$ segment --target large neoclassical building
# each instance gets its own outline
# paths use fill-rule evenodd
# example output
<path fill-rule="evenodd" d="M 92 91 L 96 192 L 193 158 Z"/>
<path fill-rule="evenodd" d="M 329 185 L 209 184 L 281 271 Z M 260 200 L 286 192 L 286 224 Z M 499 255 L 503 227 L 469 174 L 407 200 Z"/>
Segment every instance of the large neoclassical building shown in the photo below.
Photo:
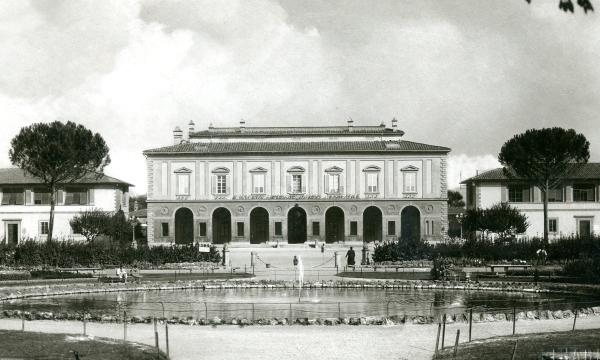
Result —
<path fill-rule="evenodd" d="M 396 239 L 400 237 L 419 237 L 429 240 L 439 240 L 447 234 L 447 186 L 446 173 L 448 148 L 402 140 L 403 132 L 397 128 L 397 121 L 393 119 L 391 128 L 384 126 L 356 126 L 350 121 L 344 126 L 302 127 L 246 127 L 243 121 L 236 127 L 219 128 L 210 126 L 207 130 L 196 131 L 191 121 L 186 136 L 180 128 L 174 128 L 174 145 L 143 151 L 147 161 L 148 185 L 148 241 L 150 245 L 197 242 L 258 244 L 267 242 L 302 243 L 307 241 L 354 242 Z"/>

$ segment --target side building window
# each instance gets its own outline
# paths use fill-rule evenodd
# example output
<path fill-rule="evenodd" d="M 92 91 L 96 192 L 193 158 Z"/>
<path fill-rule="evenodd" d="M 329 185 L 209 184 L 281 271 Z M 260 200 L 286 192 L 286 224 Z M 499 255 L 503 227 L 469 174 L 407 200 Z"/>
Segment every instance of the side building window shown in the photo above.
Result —
<path fill-rule="evenodd" d="M 34 188 L 33 193 L 34 191 L 34 202 L 33 200 L 34 205 L 49 205 L 50 203 L 50 193 L 51 192 L 46 189 L 40 188 Z"/>
<path fill-rule="evenodd" d="M 169 223 L 165 222 L 161 223 L 161 235 L 162 237 L 166 237 L 169 236 Z"/>
<path fill-rule="evenodd" d="M 215 195 L 226 195 L 230 193 L 229 174 L 229 169 L 220 167 L 213 170 L 212 183 L 212 193 Z"/>
<path fill-rule="evenodd" d="M 67 188 L 65 191 L 65 205 L 88 205 L 88 193 L 87 189 L 81 188 Z"/>
<path fill-rule="evenodd" d="M 558 231 L 558 220 L 554 218 L 548 220 L 548 231 L 552 233 L 557 233 Z"/>
<path fill-rule="evenodd" d="M 508 188 L 508 201 L 514 203 L 531 202 L 531 192 L 529 187 L 524 185 L 509 185 Z"/>
<path fill-rule="evenodd" d="M 40 221 L 40 225 L 39 234 L 42 235 L 48 235 L 49 231 L 49 222 L 47 221 Z"/>
<path fill-rule="evenodd" d="M 595 185 L 591 184 L 573 184 L 573 201 L 580 202 L 591 202 L 595 201 Z"/>
<path fill-rule="evenodd" d="M 2 201 L 2 205 L 23 205 L 24 203 L 24 192 L 25 192 L 23 188 L 4 188 L 3 191 Z"/>

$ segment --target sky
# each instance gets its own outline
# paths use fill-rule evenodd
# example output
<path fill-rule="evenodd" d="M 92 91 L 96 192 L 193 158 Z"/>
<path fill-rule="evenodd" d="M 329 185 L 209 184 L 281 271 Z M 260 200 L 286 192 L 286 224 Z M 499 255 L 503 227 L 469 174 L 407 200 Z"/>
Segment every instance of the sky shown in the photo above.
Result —
<path fill-rule="evenodd" d="M 600 161 L 600 64 L 600 14 L 564 13 L 558 9 L 558 0 L 514 0 L 298 1 L 216 0 L 212 1 L 154 0 L 75 1 L 59 0 L 2 0 L 0 4 L 0 167 L 11 166 L 8 157 L 10 142 L 20 128 L 37 122 L 74 121 L 100 133 L 109 145 L 112 162 L 104 172 L 136 185 L 133 191 L 140 195 L 146 192 L 146 174 L 143 150 L 172 144 L 172 130 L 193 120 L 198 130 L 213 126 L 237 126 L 242 118 L 248 126 L 344 125 L 350 117 L 358 125 L 390 124 L 395 117 L 407 140 L 451 147 L 448 179 L 450 189 L 476 172 L 498 166 L 497 155 L 502 144 L 515 134 L 530 128 L 559 126 L 583 132 L 591 143 L 591 161 Z"/>

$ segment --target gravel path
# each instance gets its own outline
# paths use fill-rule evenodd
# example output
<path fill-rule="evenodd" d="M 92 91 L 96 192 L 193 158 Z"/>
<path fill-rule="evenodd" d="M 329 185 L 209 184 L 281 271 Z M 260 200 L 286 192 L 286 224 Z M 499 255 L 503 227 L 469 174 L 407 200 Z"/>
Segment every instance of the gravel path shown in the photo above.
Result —
<path fill-rule="evenodd" d="M 403 359 L 430 359 L 434 349 L 437 325 L 411 325 L 377 326 L 254 326 L 243 328 L 229 325 L 216 327 L 175 325 L 169 325 L 170 351 L 173 360 L 194 359 L 217 359 L 228 360 L 257 359 L 271 360 L 288 359 L 292 360 L 317 359 L 362 359 L 394 360 Z M 572 329 L 573 319 L 554 320 L 517 321 L 517 333 L 529 333 L 555 331 L 563 331 Z M 56 333 L 82 333 L 82 323 L 67 321 L 33 321 L 25 323 L 26 330 Z M 511 334 L 512 330 L 512 322 L 473 323 L 473 339 Z M 87 323 L 87 333 L 95 336 L 123 338 L 123 324 Z M 144 324 L 128 325 L 128 340 L 154 345 L 153 325 Z M 468 336 L 468 323 L 447 324 L 445 346 L 455 343 L 456 329 L 460 329 L 462 343 Z M 600 328 L 600 316 L 577 318 L 577 329 Z M 21 329 L 21 322 L 16 319 L 0 319 L 0 329 Z M 164 326 L 159 325 L 160 347 L 164 349 Z"/>

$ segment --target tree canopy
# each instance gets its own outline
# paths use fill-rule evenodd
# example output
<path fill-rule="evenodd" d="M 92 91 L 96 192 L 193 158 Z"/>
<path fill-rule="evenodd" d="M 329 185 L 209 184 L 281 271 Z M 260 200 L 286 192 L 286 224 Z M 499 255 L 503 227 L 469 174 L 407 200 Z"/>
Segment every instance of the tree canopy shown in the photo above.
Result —
<path fill-rule="evenodd" d="M 462 194 L 458 191 L 448 190 L 448 205 L 452 207 L 461 208 L 465 207 L 465 202 L 464 202 Z"/>
<path fill-rule="evenodd" d="M 75 182 L 89 174 L 102 175 L 104 167 L 110 163 L 109 149 L 101 135 L 94 133 L 82 125 L 69 121 L 65 124 L 59 121 L 48 123 L 38 123 L 22 128 L 17 136 L 12 139 L 9 154 L 12 164 L 22 169 L 33 176 L 39 178 L 46 186 L 50 192 L 50 214 L 48 234 L 48 242 L 52 239 L 56 195 L 57 185 Z"/>
<path fill-rule="evenodd" d="M 548 198 L 546 194 L 552 189 L 559 187 L 569 175 L 576 171 L 582 164 L 587 163 L 590 156 L 589 149 L 590 144 L 583 134 L 578 134 L 572 129 L 555 128 L 531 129 L 516 135 L 502 146 L 498 159 L 504 168 L 504 173 L 507 177 L 522 180 L 531 185 L 537 186 L 542 192 L 544 203 L 544 241 L 548 241 L 547 217 L 548 213 Z"/>
<path fill-rule="evenodd" d="M 569 12 L 574 13 L 575 7 L 575 6 L 572 0 L 559 0 L 559 9 L 563 10 L 565 12 Z M 585 13 L 594 11 L 593 5 L 592 4 L 590 0 L 577 0 L 577 5 L 583 9 Z M 531 3 L 531 0 L 524 0 L 528 2 L 526 3 Z"/>
<path fill-rule="evenodd" d="M 520 233 L 524 233 L 529 226 L 526 216 L 520 212 L 517 208 L 511 206 L 506 203 L 499 203 L 487 209 L 471 209 L 467 210 L 463 221 L 463 225 L 467 231 L 473 232 L 478 231 L 498 234 L 501 238 L 505 238 Z"/>

